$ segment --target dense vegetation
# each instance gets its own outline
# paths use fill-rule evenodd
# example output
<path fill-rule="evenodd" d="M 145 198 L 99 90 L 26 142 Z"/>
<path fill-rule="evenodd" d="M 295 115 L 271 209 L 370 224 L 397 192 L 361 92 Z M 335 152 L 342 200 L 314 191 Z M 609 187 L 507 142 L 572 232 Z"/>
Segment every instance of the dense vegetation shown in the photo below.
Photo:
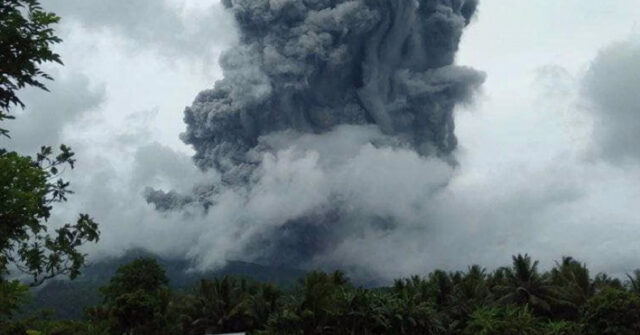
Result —
<path fill-rule="evenodd" d="M 309 272 L 291 289 L 243 278 L 228 276 L 203 280 L 189 289 L 171 289 L 165 270 L 153 258 L 140 258 L 122 266 L 101 290 L 102 302 L 86 309 L 84 318 L 78 320 L 52 321 L 42 314 L 18 320 L 3 320 L 0 334 L 25 334 L 62 335 L 118 335 L 125 334 L 148 335 L 196 335 L 246 331 L 251 334 L 436 334 L 536 335 L 609 334 L 623 335 L 640 333 L 640 271 L 631 275 L 624 281 L 601 274 L 592 277 L 585 265 L 569 257 L 563 258 L 548 272 L 539 271 L 537 262 L 526 255 L 513 256 L 512 265 L 489 272 L 476 264 L 461 272 L 435 271 L 424 277 L 417 276 L 396 280 L 392 286 L 367 289 L 353 285 L 343 272 Z"/>

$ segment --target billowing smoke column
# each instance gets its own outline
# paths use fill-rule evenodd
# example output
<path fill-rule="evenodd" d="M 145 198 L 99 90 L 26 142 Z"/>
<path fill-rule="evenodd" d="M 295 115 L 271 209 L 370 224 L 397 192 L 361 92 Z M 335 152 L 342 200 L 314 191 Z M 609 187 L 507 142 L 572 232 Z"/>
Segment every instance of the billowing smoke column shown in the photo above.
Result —
<path fill-rule="evenodd" d="M 243 256 L 255 261 L 310 264 L 352 236 L 389 231 L 402 224 L 397 215 L 367 208 L 366 201 L 357 201 L 356 186 L 345 192 L 343 185 L 360 176 L 355 169 L 371 154 L 370 164 L 376 165 L 376 159 L 392 159 L 399 149 L 417 161 L 429 159 L 447 160 L 456 146 L 453 113 L 456 103 L 466 102 L 484 79 L 484 75 L 472 69 L 453 65 L 461 34 L 476 10 L 478 0 L 223 0 L 224 5 L 235 15 L 240 35 L 240 43 L 220 57 L 225 77 L 216 83 L 215 88 L 200 93 L 192 106 L 184 112 L 188 128 L 182 139 L 196 150 L 195 161 L 202 170 L 217 171 L 221 179 L 206 186 L 200 186 L 192 197 L 157 191 L 148 193 L 148 200 L 162 210 L 182 208 L 190 203 L 203 204 L 212 220 L 232 221 L 235 228 L 228 238 L 237 240 L 228 257 Z M 266 186 L 286 180 L 290 188 L 296 188 L 317 172 L 321 183 L 309 183 L 308 193 L 323 193 L 319 200 L 281 209 L 289 213 L 259 217 L 248 215 L 258 196 L 278 192 L 296 192 L 286 187 L 277 191 Z M 229 191 L 235 195 L 239 214 L 221 215 L 222 211 Z M 435 189 L 448 181 L 445 175 L 414 187 Z M 311 160 L 310 169 L 298 171 L 294 167 Z M 438 173 L 424 169 L 425 176 Z M 434 170 L 445 169 L 433 162 Z M 212 226 L 230 223 L 212 222 Z"/>

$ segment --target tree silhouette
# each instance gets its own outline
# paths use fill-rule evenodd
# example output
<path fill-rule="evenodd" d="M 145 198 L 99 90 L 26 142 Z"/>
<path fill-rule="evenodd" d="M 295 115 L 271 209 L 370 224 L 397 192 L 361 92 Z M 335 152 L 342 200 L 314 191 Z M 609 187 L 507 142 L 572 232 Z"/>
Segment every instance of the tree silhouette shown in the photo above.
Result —
<path fill-rule="evenodd" d="M 546 278 L 537 271 L 538 261 L 534 261 L 527 255 L 519 255 L 512 257 L 513 262 L 511 268 L 506 268 L 502 271 L 504 276 L 502 282 L 495 287 L 500 295 L 499 302 L 509 304 L 514 304 L 522 306 L 527 305 L 536 310 L 547 314 L 551 313 L 551 304 L 555 299 L 552 286 Z"/>

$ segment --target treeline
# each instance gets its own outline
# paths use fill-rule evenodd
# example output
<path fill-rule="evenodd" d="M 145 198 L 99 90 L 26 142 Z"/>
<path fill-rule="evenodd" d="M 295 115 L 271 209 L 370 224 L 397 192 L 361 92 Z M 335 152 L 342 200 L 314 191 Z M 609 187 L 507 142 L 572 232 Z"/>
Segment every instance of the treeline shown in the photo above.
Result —
<path fill-rule="evenodd" d="M 563 258 L 551 271 L 540 273 L 538 263 L 526 255 L 514 256 L 511 266 L 488 272 L 476 264 L 463 272 L 434 271 L 425 277 L 416 276 L 395 281 L 394 286 L 370 289 L 355 287 L 342 272 L 310 272 L 293 289 L 283 290 L 275 286 L 242 278 L 230 277 L 202 281 L 192 289 L 177 291 L 169 289 L 165 270 L 152 258 L 141 258 L 119 268 L 108 284 L 100 290 L 104 299 L 101 304 L 87 309 L 83 321 L 49 321 L 41 317 L 19 320 L 5 319 L 0 326 L 0 334 L 85 335 L 164 335 L 196 335 L 241 332 L 252 334 L 464 334 L 507 335 L 640 334 L 640 272 L 636 272 L 624 281 L 601 274 L 591 277 L 585 265 L 569 257 Z"/>

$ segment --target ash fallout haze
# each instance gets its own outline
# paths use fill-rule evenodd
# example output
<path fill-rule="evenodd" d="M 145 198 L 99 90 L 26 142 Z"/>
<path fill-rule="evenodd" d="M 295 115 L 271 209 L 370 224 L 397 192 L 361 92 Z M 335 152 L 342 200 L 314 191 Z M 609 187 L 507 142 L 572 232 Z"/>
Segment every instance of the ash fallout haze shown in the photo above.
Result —
<path fill-rule="evenodd" d="M 640 58 L 640 1 L 390 0 L 111 0 L 48 0 L 42 5 L 63 17 L 57 31 L 65 42 L 56 47 L 66 66 L 46 65 L 54 79 L 47 94 L 29 89 L 20 92 L 27 108 L 6 124 L 13 140 L 0 139 L 0 146 L 31 155 L 40 143 L 67 143 L 75 150 L 79 166 L 68 175 L 76 195 L 52 214 L 62 222 L 81 210 L 91 213 L 101 225 L 101 242 L 85 248 L 91 258 L 98 259 L 136 248 L 191 261 L 195 270 L 213 270 L 232 260 L 305 269 L 344 269 L 352 278 L 380 282 L 436 269 L 459 270 L 474 262 L 490 267 L 505 264 L 513 253 L 530 253 L 546 268 L 563 255 L 573 255 L 594 269 L 620 275 L 639 267 L 640 237 Z"/>

